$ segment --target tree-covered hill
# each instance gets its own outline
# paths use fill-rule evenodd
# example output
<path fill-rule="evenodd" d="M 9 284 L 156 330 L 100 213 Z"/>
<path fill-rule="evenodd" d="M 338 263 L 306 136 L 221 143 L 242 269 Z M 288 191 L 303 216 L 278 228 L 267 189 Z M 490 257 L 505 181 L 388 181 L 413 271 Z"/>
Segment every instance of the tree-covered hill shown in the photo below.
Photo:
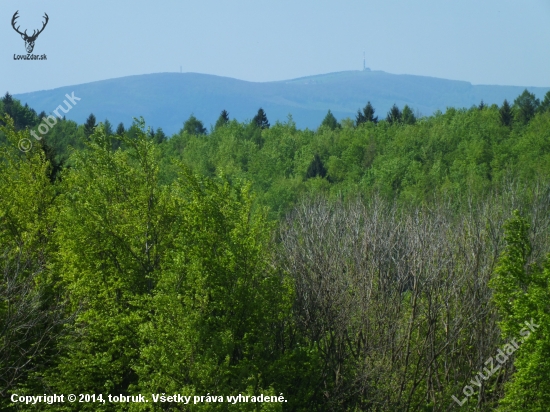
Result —
<path fill-rule="evenodd" d="M 38 111 L 50 112 L 63 103 L 65 95 L 73 93 L 82 100 L 65 116 L 69 119 L 82 124 L 90 113 L 94 113 L 98 119 L 108 119 L 115 124 L 122 122 L 128 124 L 136 117 L 143 116 L 151 126 L 163 128 L 169 134 L 176 133 L 191 114 L 202 120 L 207 128 L 215 123 L 218 113 L 224 108 L 239 122 L 250 120 L 257 107 L 263 107 L 270 116 L 272 122 L 285 120 L 291 113 L 298 128 L 317 128 L 329 108 L 339 120 L 354 116 L 356 110 L 368 100 L 381 112 L 386 113 L 394 103 L 401 107 L 408 105 L 414 112 L 429 116 L 437 110 L 444 112 L 447 107 L 462 108 L 477 104 L 483 99 L 486 104 L 501 104 L 504 99 L 513 100 L 525 87 L 473 85 L 467 82 L 409 75 L 397 75 L 379 71 L 346 71 L 284 81 L 268 82 L 251 82 L 211 75 L 192 73 L 166 73 L 132 76 L 16 95 L 23 104 L 27 103 Z M 550 88 L 529 87 L 530 91 L 541 99 Z"/>

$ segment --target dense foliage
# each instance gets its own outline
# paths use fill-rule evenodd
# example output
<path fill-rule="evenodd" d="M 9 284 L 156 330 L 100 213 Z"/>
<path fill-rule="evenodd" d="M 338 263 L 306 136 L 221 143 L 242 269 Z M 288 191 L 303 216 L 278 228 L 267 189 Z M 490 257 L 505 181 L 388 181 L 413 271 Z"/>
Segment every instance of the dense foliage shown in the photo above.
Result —
<path fill-rule="evenodd" d="M 317 130 L 298 130 L 292 120 L 271 124 L 262 108 L 248 124 L 232 121 L 224 110 L 210 132 L 192 115 L 171 139 L 137 121 L 129 127 L 100 122 L 91 114 L 83 126 L 61 118 L 39 141 L 31 135 L 44 117 L 6 94 L 0 101 L 0 379 L 0 408 L 25 411 L 25 405 L 10 402 L 10 394 L 26 395 L 72 393 L 131 395 L 172 394 L 226 396 L 284 395 L 284 403 L 206 403 L 183 405 L 175 403 L 35 404 L 37 410 L 172 410 L 421 411 L 472 410 L 545 411 L 550 401 L 549 334 L 550 160 L 550 93 L 542 102 L 526 91 L 512 103 L 449 110 L 421 118 L 408 107 L 393 107 L 382 121 L 369 102 L 354 119 L 337 120 L 330 110 Z M 487 361 L 509 342 L 524 335 L 525 323 L 538 327 L 494 373 L 487 373 Z M 35 147 L 24 153 L 17 148 L 21 139 L 29 139 Z"/>
<path fill-rule="evenodd" d="M 182 161 L 197 173 L 211 177 L 222 171 L 232 178 L 246 179 L 251 182 L 261 204 L 269 207 L 273 217 L 282 218 L 304 193 L 323 193 L 331 197 L 379 194 L 415 204 L 444 195 L 467 191 L 479 194 L 513 176 L 528 180 L 534 177 L 549 177 L 550 169 L 550 112 L 546 109 L 524 125 L 522 115 L 517 115 L 518 120 L 502 120 L 502 110 L 495 106 L 466 109 L 448 109 L 445 114 L 438 113 L 431 117 L 416 119 L 407 107 L 408 122 L 396 120 L 393 125 L 386 121 L 374 122 L 368 105 L 364 110 L 371 120 L 365 121 L 358 117 L 357 123 L 344 119 L 340 128 L 330 112 L 317 131 L 297 130 L 291 118 L 286 123 L 278 123 L 262 131 L 253 124 L 243 124 L 233 121 L 215 129 L 206 137 L 183 131 L 162 145 L 162 179 L 167 183 L 174 179 L 170 164 L 176 161 Z M 310 172 L 314 170 L 326 170 L 326 174 Z"/>

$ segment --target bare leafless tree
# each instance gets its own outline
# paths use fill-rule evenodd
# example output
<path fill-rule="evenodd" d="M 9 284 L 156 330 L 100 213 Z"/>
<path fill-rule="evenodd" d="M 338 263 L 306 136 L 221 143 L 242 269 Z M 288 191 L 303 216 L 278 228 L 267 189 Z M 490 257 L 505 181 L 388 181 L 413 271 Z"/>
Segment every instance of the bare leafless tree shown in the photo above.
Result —
<path fill-rule="evenodd" d="M 491 292 L 488 283 L 503 245 L 503 224 L 514 209 L 522 209 L 532 220 L 533 259 L 542 257 L 549 249 L 550 200 L 544 185 L 535 185 L 530 191 L 512 181 L 499 192 L 486 197 L 483 201 L 462 202 L 468 206 L 459 212 L 450 198 L 419 207 L 397 207 L 394 203 L 375 197 L 367 201 L 330 202 L 324 199 L 303 200 L 287 218 L 280 230 L 281 253 L 279 262 L 294 279 L 296 292 L 295 314 L 299 327 L 321 354 L 324 366 L 318 385 L 318 394 L 324 397 L 328 409 L 357 408 L 375 411 L 418 411 L 429 405 L 436 411 L 450 410 L 453 406 L 452 394 L 458 396 L 497 348 L 500 341 L 496 312 L 491 303 Z M 478 408 L 487 407 L 502 390 L 502 382 L 510 375 L 510 364 L 489 380 L 482 380 L 477 400 Z"/>
<path fill-rule="evenodd" d="M 44 264 L 24 254 L 21 250 L 11 253 L 6 249 L 0 258 L 2 276 L 0 280 L 0 397 L 4 398 L 7 394 L 19 381 L 30 373 L 37 370 L 54 355 L 57 349 L 55 344 L 58 337 L 64 333 L 63 325 L 72 320 L 74 316 L 66 316 L 64 303 L 53 296 L 50 291 L 50 296 L 46 297 L 46 289 L 40 275 L 43 274 Z"/>

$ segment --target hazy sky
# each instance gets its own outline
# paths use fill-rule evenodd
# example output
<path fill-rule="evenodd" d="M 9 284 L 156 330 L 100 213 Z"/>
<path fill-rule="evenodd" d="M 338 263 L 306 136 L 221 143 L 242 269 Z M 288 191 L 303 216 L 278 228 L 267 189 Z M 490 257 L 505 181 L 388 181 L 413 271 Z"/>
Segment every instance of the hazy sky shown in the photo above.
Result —
<path fill-rule="evenodd" d="M 475 84 L 550 86 L 550 0 L 398 0 L 280 0 L 276 1 L 248 0 L 223 1 L 205 0 L 197 1 L 167 0 L 154 2 L 141 0 L 107 1 L 28 0 L 24 1 L 2 0 L 0 15 L 0 92 L 20 93 L 137 74 L 180 71 L 207 73 L 253 81 L 270 81 L 338 71 L 362 69 L 364 50 L 368 68 L 400 74 L 414 74 L 468 81 Z M 41 27 L 43 12 L 49 13 L 50 22 L 38 38 L 33 54 L 47 54 L 47 61 L 14 61 L 13 54 L 25 54 L 24 42 L 11 26 L 11 17 L 19 9 L 18 24 L 29 32 Z"/>

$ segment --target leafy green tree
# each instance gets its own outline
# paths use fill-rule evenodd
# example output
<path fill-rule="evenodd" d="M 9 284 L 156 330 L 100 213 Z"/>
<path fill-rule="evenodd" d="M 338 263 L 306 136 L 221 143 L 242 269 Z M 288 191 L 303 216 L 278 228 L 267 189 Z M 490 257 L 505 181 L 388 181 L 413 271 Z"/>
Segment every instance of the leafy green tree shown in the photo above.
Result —
<path fill-rule="evenodd" d="M 378 116 L 374 117 L 375 110 L 369 101 L 365 107 L 361 110 L 358 110 L 358 112 L 356 116 L 356 126 L 360 126 L 359 125 L 367 122 L 371 122 L 376 124 L 378 121 Z"/>
<path fill-rule="evenodd" d="M 263 129 L 268 129 L 270 126 L 266 114 L 262 108 L 260 108 L 257 113 L 254 117 L 252 121 L 252 123 L 256 125 L 258 128 Z"/>
<path fill-rule="evenodd" d="M 500 327 L 505 338 L 518 340 L 521 345 L 515 353 L 514 365 L 516 369 L 513 378 L 506 384 L 505 397 L 501 400 L 499 411 L 513 411 L 542 412 L 547 410 L 550 403 L 550 365 L 547 361 L 550 351 L 550 336 L 549 331 L 550 311 L 548 305 L 550 301 L 550 258 L 547 257 L 543 265 L 539 267 L 539 262 L 530 262 L 531 246 L 528 235 L 529 223 L 515 210 L 513 217 L 505 223 L 505 248 L 500 258 L 493 278 L 490 284 L 494 291 L 494 301 L 501 314 Z"/>
<path fill-rule="evenodd" d="M 399 108 L 394 104 L 390 110 L 387 115 L 386 120 L 389 124 L 400 123 L 402 120 L 402 114 Z"/>
<path fill-rule="evenodd" d="M 62 290 L 55 286 L 56 276 L 50 270 L 56 250 L 50 234 L 55 230 L 55 214 L 52 209 L 56 191 L 50 180 L 51 167 L 42 150 L 35 146 L 23 156 L 18 148 L 18 141 L 32 138 L 27 130 L 17 131 L 12 118 L 4 117 L 0 129 L 0 133 L 6 137 L 7 143 L 0 144 L 0 355 L 0 409 L 6 410 L 10 392 L 24 388 L 36 393 L 43 389 L 38 385 L 33 385 L 30 378 L 35 373 L 43 373 L 55 356 L 57 339 L 63 332 L 63 324 L 68 320 L 64 316 Z"/>
<path fill-rule="evenodd" d="M 146 136 L 143 123 L 135 125 L 136 138 L 123 137 L 126 150 L 111 151 L 111 140 L 99 126 L 91 136 L 87 150 L 76 152 L 71 160 L 72 166 L 65 175 L 62 184 L 63 193 L 57 200 L 58 229 L 56 233 L 56 241 L 59 249 L 54 270 L 62 277 L 62 283 L 69 288 L 72 309 L 80 309 L 75 323 L 71 328 L 71 335 L 60 343 L 61 358 L 43 379 L 49 387 L 59 391 L 129 394 L 138 382 L 134 368 L 139 357 L 140 346 L 139 329 L 147 317 L 146 303 L 151 296 L 158 278 L 163 256 L 167 255 L 172 230 L 173 212 L 167 203 L 166 191 L 158 185 L 158 146 Z M 72 410 L 86 410 L 81 404 Z M 91 404 L 87 410 L 97 410 Z"/>
<path fill-rule="evenodd" d="M 279 392 L 288 363 L 277 343 L 284 332 L 280 321 L 289 320 L 291 297 L 289 285 L 274 269 L 270 263 L 268 226 L 263 215 L 252 214 L 252 202 L 248 186 L 231 187 L 228 182 L 205 179 L 183 171 L 181 177 L 172 187 L 172 194 L 179 217 L 174 223 L 174 233 L 178 233 L 173 243 L 170 261 L 166 264 L 152 299 L 149 320 L 142 325 L 141 330 L 145 344 L 141 351 L 143 358 L 136 369 L 140 379 L 141 391 L 173 391 L 191 394 L 223 394 L 240 393 L 248 395 Z M 227 410 L 225 405 L 212 406 L 210 410 Z"/>
<path fill-rule="evenodd" d="M 191 115 L 188 120 L 184 123 L 183 131 L 189 134 L 190 135 L 206 135 L 207 131 L 202 122 L 199 120 L 193 115 Z"/>
<path fill-rule="evenodd" d="M 500 109 L 499 108 L 500 120 L 502 125 L 510 127 L 512 125 L 514 116 L 513 113 L 512 109 L 507 100 L 505 99 Z"/>
<path fill-rule="evenodd" d="M 526 124 L 534 117 L 537 110 L 540 105 L 540 101 L 536 97 L 536 96 L 525 89 L 523 93 L 515 99 L 514 103 L 515 113 L 515 118 L 518 122 L 522 124 Z"/>
<path fill-rule="evenodd" d="M 215 129 L 218 129 L 228 124 L 230 120 L 229 118 L 229 114 L 226 110 L 222 110 L 222 111 L 219 117 L 216 122 L 215 127 Z"/>
<path fill-rule="evenodd" d="M 402 122 L 405 124 L 412 125 L 416 123 L 416 118 L 411 108 L 407 105 L 405 105 L 403 109 L 402 116 Z"/>
<path fill-rule="evenodd" d="M 330 110 L 328 110 L 328 112 L 321 124 L 321 127 L 325 127 L 330 129 L 331 130 L 341 129 L 340 128 L 342 127 L 333 114 L 332 114 Z"/>
<path fill-rule="evenodd" d="M 343 118 L 340 123 L 342 129 L 351 129 L 356 127 L 356 124 L 354 120 L 349 117 L 345 117 L 347 118 Z"/>

